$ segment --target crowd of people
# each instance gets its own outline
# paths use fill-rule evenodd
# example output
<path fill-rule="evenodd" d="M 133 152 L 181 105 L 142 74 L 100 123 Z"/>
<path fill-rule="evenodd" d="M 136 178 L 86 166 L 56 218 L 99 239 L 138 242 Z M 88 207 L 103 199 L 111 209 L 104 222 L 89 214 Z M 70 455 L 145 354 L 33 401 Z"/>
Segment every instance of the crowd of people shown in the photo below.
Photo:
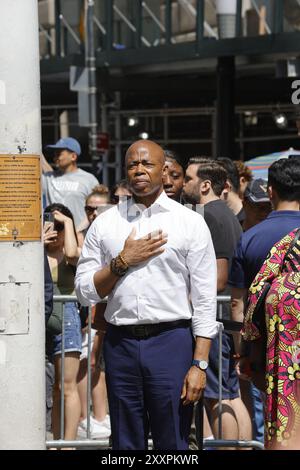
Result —
<path fill-rule="evenodd" d="M 150 431 L 155 449 L 183 450 L 197 446 L 192 431 L 200 425 L 197 419 L 191 429 L 195 405 L 204 396 L 203 438 L 209 439 L 220 438 L 231 440 L 259 440 L 269 449 L 287 448 L 295 439 L 300 420 L 300 366 L 294 346 L 300 343 L 300 309 L 297 277 L 300 251 L 297 247 L 297 230 L 300 226 L 300 159 L 294 157 L 275 161 L 269 169 L 268 181 L 254 178 L 245 164 L 228 159 L 193 155 L 185 166 L 176 153 L 147 140 L 136 141 L 127 151 L 124 164 L 126 178 L 110 189 L 99 183 L 93 175 L 78 168 L 81 151 L 79 142 L 72 138 L 65 138 L 46 148 L 47 159 L 43 156 L 44 223 L 45 268 L 50 267 L 55 294 L 77 295 L 78 303 L 66 302 L 64 317 L 64 436 L 60 435 L 60 393 L 62 382 L 62 304 L 55 301 L 46 327 L 47 429 L 58 439 L 72 440 L 87 436 L 87 360 L 88 350 L 86 305 L 92 305 L 92 345 L 91 354 L 92 376 L 90 434 L 95 440 L 111 436 L 113 449 L 146 449 Z M 219 385 L 219 326 L 223 319 L 244 322 L 242 333 L 222 331 L 222 383 Z M 222 318 L 216 318 L 216 294 L 230 296 L 232 302 L 223 304 Z M 254 349 L 267 362 L 258 366 L 253 359 Z M 264 373 L 262 382 L 257 381 L 257 368 Z M 220 415 L 219 386 L 222 390 L 222 406 Z M 259 323 L 257 319 L 258 303 L 261 309 Z"/>

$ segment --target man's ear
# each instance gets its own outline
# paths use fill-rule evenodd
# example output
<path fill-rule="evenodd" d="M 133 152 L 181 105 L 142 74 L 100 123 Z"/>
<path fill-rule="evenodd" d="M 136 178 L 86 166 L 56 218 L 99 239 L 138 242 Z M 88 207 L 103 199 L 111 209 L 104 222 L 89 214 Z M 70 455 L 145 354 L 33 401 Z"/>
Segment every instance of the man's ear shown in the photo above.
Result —
<path fill-rule="evenodd" d="M 220 196 L 222 200 L 226 200 L 228 199 L 228 195 L 231 190 L 231 186 L 228 180 L 226 180 L 223 191 L 222 190 L 221 196 Z"/>
<path fill-rule="evenodd" d="M 267 190 L 269 197 L 270 201 L 272 200 L 274 196 L 274 192 L 272 186 L 268 186 Z"/>
<path fill-rule="evenodd" d="M 210 191 L 211 187 L 211 182 L 208 180 L 204 180 L 202 181 L 201 181 L 199 185 L 200 191 L 201 193 L 205 193 L 206 194 Z"/>
<path fill-rule="evenodd" d="M 76 153 L 72 152 L 72 160 L 75 164 L 77 161 L 78 157 Z"/>
<path fill-rule="evenodd" d="M 232 186 L 229 180 L 226 180 L 225 185 L 223 191 L 223 193 L 227 193 L 227 194 L 232 191 Z"/>

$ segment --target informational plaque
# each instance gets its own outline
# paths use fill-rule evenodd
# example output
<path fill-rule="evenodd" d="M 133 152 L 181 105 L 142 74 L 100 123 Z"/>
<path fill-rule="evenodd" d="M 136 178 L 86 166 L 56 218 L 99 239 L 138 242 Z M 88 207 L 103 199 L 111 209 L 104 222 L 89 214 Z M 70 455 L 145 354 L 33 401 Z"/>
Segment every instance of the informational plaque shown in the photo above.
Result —
<path fill-rule="evenodd" d="M 37 155 L 8 155 L 0 155 L 0 241 L 35 241 L 41 239 L 41 206 L 40 157 Z"/>

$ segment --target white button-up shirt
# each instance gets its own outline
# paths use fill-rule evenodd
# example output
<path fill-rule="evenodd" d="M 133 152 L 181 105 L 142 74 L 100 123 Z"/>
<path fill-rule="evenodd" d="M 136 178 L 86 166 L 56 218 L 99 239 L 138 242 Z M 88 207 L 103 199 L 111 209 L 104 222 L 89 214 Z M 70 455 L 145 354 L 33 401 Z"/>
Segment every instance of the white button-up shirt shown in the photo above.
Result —
<path fill-rule="evenodd" d="M 212 338 L 217 334 L 218 326 L 216 319 L 216 297 L 217 287 L 215 254 L 209 230 L 202 216 L 172 200 L 163 192 L 149 208 L 134 203 L 133 199 L 116 205 L 97 217 L 87 233 L 77 268 L 75 283 L 76 293 L 82 305 L 96 304 L 101 300 L 96 290 L 93 278 L 95 273 L 100 270 L 119 254 L 132 228 L 136 228 L 136 239 L 160 229 L 168 235 L 168 242 L 164 245 L 165 251 L 134 267 L 130 267 L 125 276 L 120 278 L 108 297 L 105 319 L 115 325 L 158 323 L 192 318 L 193 334 L 197 336 Z"/>

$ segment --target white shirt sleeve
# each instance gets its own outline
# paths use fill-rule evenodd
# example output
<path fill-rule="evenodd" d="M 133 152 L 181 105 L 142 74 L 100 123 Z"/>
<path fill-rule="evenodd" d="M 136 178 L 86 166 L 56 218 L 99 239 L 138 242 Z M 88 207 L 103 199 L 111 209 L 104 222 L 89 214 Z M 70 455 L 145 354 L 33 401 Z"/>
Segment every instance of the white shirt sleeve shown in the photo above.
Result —
<path fill-rule="evenodd" d="M 75 287 L 77 298 L 82 305 L 93 305 L 100 302 L 101 299 L 95 287 L 93 278 L 95 273 L 100 270 L 106 265 L 105 260 L 101 245 L 101 236 L 97 225 L 95 222 L 90 228 L 86 236 L 82 249 L 81 255 L 77 265 L 75 281 Z"/>
<path fill-rule="evenodd" d="M 218 332 L 218 322 L 216 321 L 217 289 L 217 270 L 215 253 L 210 233 L 204 219 L 199 219 L 191 227 L 186 260 L 190 276 L 190 295 L 193 308 L 192 325 L 194 336 L 200 336 L 208 338 L 214 338 Z"/>

